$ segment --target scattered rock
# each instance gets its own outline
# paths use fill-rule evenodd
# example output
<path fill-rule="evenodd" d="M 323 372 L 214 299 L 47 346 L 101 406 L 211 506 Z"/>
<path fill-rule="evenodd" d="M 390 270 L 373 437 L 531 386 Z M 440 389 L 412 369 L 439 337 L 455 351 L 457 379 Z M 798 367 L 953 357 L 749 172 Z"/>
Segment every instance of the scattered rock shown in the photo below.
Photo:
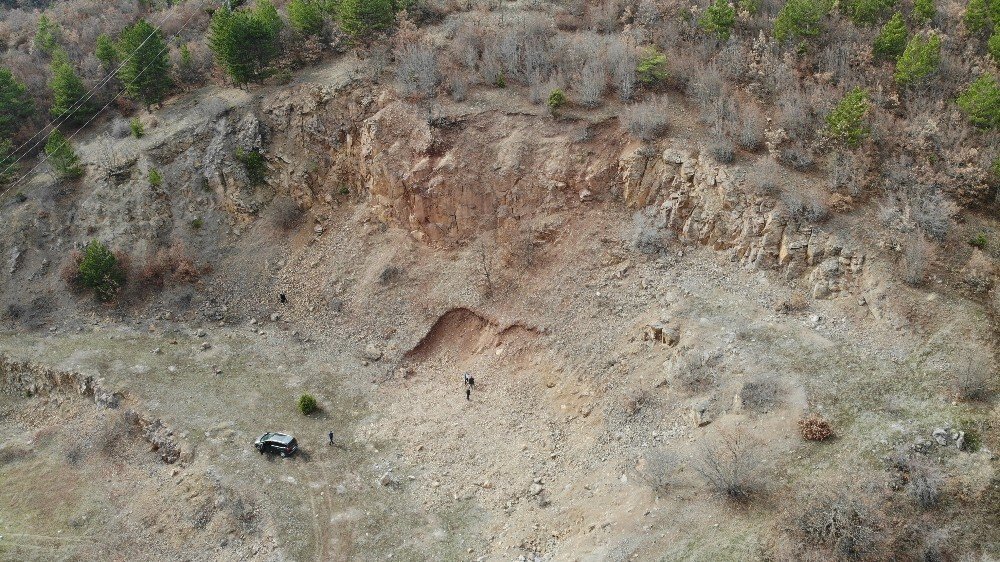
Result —
<path fill-rule="evenodd" d="M 709 408 L 708 404 L 698 404 L 693 406 L 690 412 L 690 417 L 692 425 L 696 427 L 702 427 L 710 424 L 713 420 L 713 418 L 709 412 Z"/>
<path fill-rule="evenodd" d="M 363 352 L 363 356 L 365 359 L 373 362 L 378 361 L 383 357 L 382 351 L 374 344 L 368 344 Z"/>

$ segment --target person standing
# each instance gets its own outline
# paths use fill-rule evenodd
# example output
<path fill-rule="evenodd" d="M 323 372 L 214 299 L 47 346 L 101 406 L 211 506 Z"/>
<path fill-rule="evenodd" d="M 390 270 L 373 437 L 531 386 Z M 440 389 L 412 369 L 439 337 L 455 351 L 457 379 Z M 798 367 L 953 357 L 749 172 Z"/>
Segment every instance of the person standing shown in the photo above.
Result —
<path fill-rule="evenodd" d="M 332 431 L 328 433 L 329 444 L 332 445 L 334 445 L 334 435 Z"/>
<path fill-rule="evenodd" d="M 465 389 L 467 400 L 468 401 L 472 400 L 471 399 L 471 386 L 467 385 L 466 385 Z"/>

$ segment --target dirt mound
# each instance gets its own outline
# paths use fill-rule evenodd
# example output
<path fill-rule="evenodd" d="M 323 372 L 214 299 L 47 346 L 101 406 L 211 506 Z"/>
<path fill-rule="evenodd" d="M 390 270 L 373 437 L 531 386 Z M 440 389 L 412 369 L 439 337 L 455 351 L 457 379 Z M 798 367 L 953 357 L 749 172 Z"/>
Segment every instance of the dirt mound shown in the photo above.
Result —
<path fill-rule="evenodd" d="M 467 308 L 454 308 L 442 314 L 418 344 L 404 355 L 404 359 L 414 361 L 422 361 L 434 355 L 445 354 L 461 357 L 469 357 L 496 343 L 496 335 L 497 323 Z"/>

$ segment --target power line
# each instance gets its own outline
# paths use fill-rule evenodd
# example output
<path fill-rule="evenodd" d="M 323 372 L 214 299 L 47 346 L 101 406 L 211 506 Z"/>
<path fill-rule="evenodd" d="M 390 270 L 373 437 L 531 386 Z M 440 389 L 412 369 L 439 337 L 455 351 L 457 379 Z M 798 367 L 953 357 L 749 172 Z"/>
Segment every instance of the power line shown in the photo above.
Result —
<path fill-rule="evenodd" d="M 119 66 L 107 74 L 102 81 L 91 88 L 85 95 L 38 131 L 30 138 L 12 151 L 4 160 L 14 156 L 26 146 L 50 127 L 54 129 L 62 125 L 89 100 L 94 96 L 97 90 L 107 84 L 150 39 L 155 35 L 155 31 L 160 29 L 174 14 L 170 13 L 164 16 L 156 27 L 153 33 L 147 36 L 139 46 L 123 60 Z M 41 144 L 43 137 L 28 149 L 24 151 L 0 173 L 1 177 L 20 162 L 24 158 Z M 0 160 L 0 165 L 4 164 Z"/>
<path fill-rule="evenodd" d="M 150 61 L 130 82 L 90 118 L 85 123 L 64 139 L 62 143 L 55 147 L 54 151 L 59 149 L 66 145 L 75 135 L 85 128 L 126 91 L 129 86 L 141 77 L 148 68 L 155 62 L 155 57 L 154 60 Z M 26 173 L 15 180 L 0 194 L 1 198 L 22 181 L 29 176 L 50 158 L 48 153 Z M 171 38 L 178 36 L 182 30 L 186 27 L 198 12 L 193 12 L 187 19 L 181 27 Z M 157 53 L 157 57 L 164 52 L 169 47 L 165 41 L 164 47 Z"/>

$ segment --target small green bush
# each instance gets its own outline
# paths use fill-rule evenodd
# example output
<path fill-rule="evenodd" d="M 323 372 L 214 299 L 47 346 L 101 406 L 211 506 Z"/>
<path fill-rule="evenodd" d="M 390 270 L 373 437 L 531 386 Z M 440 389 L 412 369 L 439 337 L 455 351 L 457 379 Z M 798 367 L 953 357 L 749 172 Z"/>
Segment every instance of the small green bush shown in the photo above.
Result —
<path fill-rule="evenodd" d="M 247 152 L 239 147 L 236 152 L 236 157 L 244 166 L 248 179 L 252 185 L 258 185 L 263 184 L 266 179 L 266 161 L 262 153 L 258 151 Z"/>
<path fill-rule="evenodd" d="M 821 20 L 829 12 L 830 7 L 825 0 L 788 0 L 779 12 L 774 23 L 774 35 L 779 42 L 794 41 L 819 35 L 823 30 Z"/>
<path fill-rule="evenodd" d="M 375 32 L 389 29 L 394 21 L 394 6 L 392 0 L 342 0 L 338 7 L 339 18 L 341 29 L 350 36 L 361 37 Z"/>
<path fill-rule="evenodd" d="M 135 138 L 141 138 L 145 135 L 143 123 L 137 118 L 132 118 L 129 122 L 130 128 L 132 133 Z"/>
<path fill-rule="evenodd" d="M 980 233 L 973 237 L 969 240 L 969 244 L 977 248 L 981 249 L 985 249 L 988 244 L 988 239 L 984 233 Z"/>
<path fill-rule="evenodd" d="M 940 55 L 941 39 L 936 33 L 929 36 L 914 36 L 908 42 L 904 51 L 897 62 L 895 77 L 898 84 L 902 86 L 912 85 L 922 81 L 938 70 L 941 59 Z"/>
<path fill-rule="evenodd" d="M 655 48 L 650 48 L 641 56 L 636 68 L 637 78 L 639 82 L 649 87 L 655 87 L 662 83 L 668 76 L 666 56 Z"/>
<path fill-rule="evenodd" d="M 504 75 L 502 72 L 498 74 L 494 83 L 495 86 L 502 89 L 506 88 L 506 80 Z"/>
<path fill-rule="evenodd" d="M 759 13 L 761 5 L 761 0 L 739 0 L 738 5 L 739 11 L 744 12 L 752 16 L 756 15 Z"/>
<path fill-rule="evenodd" d="M 192 220 L 190 223 L 191 228 L 195 230 L 199 230 L 204 226 L 204 222 L 202 218 L 199 217 Z"/>
<path fill-rule="evenodd" d="M 868 92 L 860 87 L 856 87 L 845 95 L 827 117 L 827 133 L 830 137 L 841 141 L 853 148 L 857 147 L 868 134 L 869 130 L 864 122 L 864 118 L 869 108 Z"/>
<path fill-rule="evenodd" d="M 155 169 L 150 169 L 148 176 L 148 180 L 151 186 L 158 187 L 162 185 L 163 181 L 161 174 Z"/>
<path fill-rule="evenodd" d="M 728 40 L 735 22 L 736 13 L 734 7 L 726 0 L 715 0 L 707 9 L 703 15 L 699 20 L 699 26 L 705 31 L 711 34 L 715 34 L 718 38 L 724 41 Z"/>
<path fill-rule="evenodd" d="M 311 394 L 302 394 L 298 400 L 298 410 L 304 415 L 309 415 L 319 410 L 319 407 L 317 401 Z"/>
<path fill-rule="evenodd" d="M 905 22 L 901 13 L 897 11 L 888 22 L 884 25 L 879 34 L 876 38 L 873 45 L 873 54 L 880 59 L 896 61 L 902 54 L 906 48 L 907 38 L 907 30 Z"/>
<path fill-rule="evenodd" d="M 912 14 L 915 21 L 919 23 L 928 23 L 936 16 L 936 8 L 934 4 L 934 0 L 914 0 L 914 6 Z"/>
<path fill-rule="evenodd" d="M 105 244 L 95 240 L 88 244 L 84 251 L 78 267 L 79 280 L 82 285 L 95 291 L 96 296 L 103 301 L 111 301 L 125 283 L 125 273 L 124 269 L 116 257 Z"/>
<path fill-rule="evenodd" d="M 995 25 L 1000 24 L 1000 1 L 996 0 L 969 0 L 964 19 L 965 24 L 969 31 L 976 33 L 989 29 Z"/>
<path fill-rule="evenodd" d="M 547 102 L 548 107 L 554 112 L 567 103 L 567 99 L 564 93 L 561 89 L 554 89 L 548 97 Z"/>
<path fill-rule="evenodd" d="M 985 128 L 1000 128 L 1000 86 L 993 75 L 988 73 L 982 75 L 967 88 L 956 100 L 958 106 L 965 112 L 972 123 L 978 127 Z"/>

